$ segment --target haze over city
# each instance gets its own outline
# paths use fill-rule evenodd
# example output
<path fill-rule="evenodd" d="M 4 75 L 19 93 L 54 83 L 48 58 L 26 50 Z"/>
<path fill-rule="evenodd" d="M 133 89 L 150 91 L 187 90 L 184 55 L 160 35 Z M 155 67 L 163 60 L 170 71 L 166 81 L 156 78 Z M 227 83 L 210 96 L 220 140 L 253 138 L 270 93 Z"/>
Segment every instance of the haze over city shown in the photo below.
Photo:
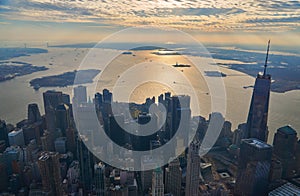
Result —
<path fill-rule="evenodd" d="M 300 195 L 300 1 L 226 0 L 161 0 L 157 1 L 135 0 L 0 0 L 0 196 L 129 196 L 191 196 L 210 195 L 215 196 Z"/>

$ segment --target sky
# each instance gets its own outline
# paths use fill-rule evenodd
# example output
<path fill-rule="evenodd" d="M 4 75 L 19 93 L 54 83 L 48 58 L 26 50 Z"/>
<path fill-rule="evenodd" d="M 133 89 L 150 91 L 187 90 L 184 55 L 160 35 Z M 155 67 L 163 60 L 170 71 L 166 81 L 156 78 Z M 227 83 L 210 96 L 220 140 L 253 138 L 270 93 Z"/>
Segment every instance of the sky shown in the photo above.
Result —
<path fill-rule="evenodd" d="M 7 42 L 12 41 L 21 42 L 34 41 L 39 42 L 43 41 L 52 42 L 96 42 L 113 33 L 129 27 L 143 26 L 152 25 L 162 27 L 169 27 L 178 29 L 190 34 L 200 41 L 206 43 L 229 44 L 235 43 L 242 44 L 260 44 L 265 45 L 268 39 L 272 39 L 273 45 L 300 46 L 300 1 L 296 0 L 288 0 L 282 1 L 274 0 L 270 1 L 260 0 L 202 0 L 198 1 L 192 0 L 134 0 L 130 1 L 126 0 L 0 0 L 0 42 Z"/>

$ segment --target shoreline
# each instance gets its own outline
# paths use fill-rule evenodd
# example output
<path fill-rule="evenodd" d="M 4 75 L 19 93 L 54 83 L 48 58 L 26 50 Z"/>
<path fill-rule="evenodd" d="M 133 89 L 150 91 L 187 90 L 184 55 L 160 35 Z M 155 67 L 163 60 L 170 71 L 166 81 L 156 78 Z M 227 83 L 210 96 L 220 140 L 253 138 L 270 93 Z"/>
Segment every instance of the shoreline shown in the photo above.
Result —
<path fill-rule="evenodd" d="M 29 84 L 30 80 L 41 77 L 55 75 L 74 70 L 80 66 L 81 59 L 84 58 L 89 50 L 87 49 L 58 49 L 50 48 L 48 54 L 40 54 L 23 57 L 14 58 L 13 60 L 31 63 L 36 65 L 45 64 L 50 69 L 43 72 L 37 72 L 0 83 L 2 89 L 7 89 L 6 93 L 2 93 L 0 97 L 0 101 L 7 104 L 1 105 L 0 118 L 6 120 L 7 123 L 15 124 L 26 117 L 27 113 L 27 105 L 30 103 L 38 103 L 41 114 L 44 113 L 42 93 L 45 91 L 54 89 L 72 95 L 73 86 L 63 87 L 42 87 L 36 92 Z M 237 124 L 246 121 L 248 111 L 252 94 L 253 88 L 244 89 L 243 86 L 247 86 L 254 85 L 255 78 L 252 76 L 225 66 L 223 67 L 219 66 L 220 71 L 224 71 L 227 77 L 224 77 L 224 82 L 228 91 L 227 94 L 227 111 L 226 120 L 232 121 L 232 129 L 235 129 Z M 299 105 L 300 95 L 300 90 L 293 90 L 283 93 L 271 92 L 270 105 L 269 125 L 270 129 L 270 136 L 279 127 L 286 124 L 291 124 L 300 133 L 300 122 L 296 117 L 300 115 L 300 112 L 295 105 Z M 88 96 L 93 97 L 93 93 L 91 89 L 88 88 Z M 182 73 L 188 73 L 190 68 L 185 68 L 186 70 Z M 148 96 L 146 91 L 144 96 Z M 54 65 L 49 66 L 50 62 Z M 20 97 L 20 92 L 23 95 Z M 127 57 L 132 57 L 124 55 Z"/>

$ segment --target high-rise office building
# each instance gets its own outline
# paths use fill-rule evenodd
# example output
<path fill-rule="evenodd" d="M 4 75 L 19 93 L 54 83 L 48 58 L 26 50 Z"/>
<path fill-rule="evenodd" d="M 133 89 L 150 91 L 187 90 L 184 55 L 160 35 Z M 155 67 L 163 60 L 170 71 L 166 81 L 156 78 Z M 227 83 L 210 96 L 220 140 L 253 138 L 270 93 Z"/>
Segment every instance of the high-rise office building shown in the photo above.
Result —
<path fill-rule="evenodd" d="M 152 196 L 162 196 L 164 195 L 164 191 L 163 176 L 163 171 L 160 167 L 158 168 L 157 168 L 153 171 L 152 176 Z"/>
<path fill-rule="evenodd" d="M 179 159 L 175 158 L 177 159 L 175 159 L 169 163 L 167 168 L 165 168 L 165 192 L 168 193 L 169 193 L 175 196 L 180 196 L 181 194 L 182 173 L 182 168 L 181 170 Z"/>
<path fill-rule="evenodd" d="M 74 128 L 73 127 L 69 127 L 66 131 L 67 145 L 67 150 L 71 152 L 75 155 L 76 155 L 76 133 Z"/>
<path fill-rule="evenodd" d="M 107 103 L 111 103 L 112 99 L 112 93 L 107 89 L 103 89 L 103 102 Z"/>
<path fill-rule="evenodd" d="M 150 189 L 151 189 L 152 185 L 152 176 L 153 170 L 151 169 L 156 167 L 156 166 L 161 164 L 162 160 L 159 158 L 154 156 L 146 155 L 141 158 L 141 179 L 142 189 L 143 193 L 148 194 Z"/>
<path fill-rule="evenodd" d="M 187 161 L 186 181 L 185 196 L 198 196 L 199 192 L 199 185 L 201 176 L 200 167 L 200 163 L 199 147 L 199 143 L 197 142 L 192 142 L 190 145 L 188 150 Z"/>
<path fill-rule="evenodd" d="M 175 104 L 174 102 L 176 109 L 174 114 L 173 112 L 173 133 L 176 133 L 178 129 L 183 131 L 179 135 L 179 136 L 184 142 L 184 146 L 188 146 L 188 141 L 190 129 L 191 116 L 190 101 L 190 97 L 186 95 L 181 95 L 176 98 L 176 101 L 178 98 L 179 102 L 178 104 L 177 100 Z"/>
<path fill-rule="evenodd" d="M 94 99 L 94 101 L 96 109 L 97 112 L 101 111 L 103 102 L 103 97 L 101 93 L 96 93 Z"/>
<path fill-rule="evenodd" d="M 247 130 L 247 124 L 245 123 L 241 124 L 239 124 L 237 129 L 233 132 L 233 136 L 232 143 L 238 146 L 240 146 L 242 139 L 248 138 L 248 134 L 246 128 Z"/>
<path fill-rule="evenodd" d="M 267 125 L 268 115 L 269 103 L 270 93 L 271 79 L 271 75 L 267 74 L 266 71 L 269 51 L 270 41 L 269 41 L 264 71 L 261 75 L 261 73 L 258 74 L 256 79 L 252 96 L 247 122 L 247 126 L 248 138 L 256 138 L 262 141 L 266 142 L 268 137 L 268 129 Z"/>
<path fill-rule="evenodd" d="M 41 144 L 41 134 L 43 131 L 43 125 L 42 121 L 41 121 L 33 123 L 29 124 L 28 124 L 22 127 L 23 131 L 24 138 L 25 144 L 26 145 L 30 143 L 30 141 L 34 139 L 35 140 L 39 143 L 37 144 Z"/>
<path fill-rule="evenodd" d="M 156 130 L 157 130 L 157 116 L 149 114 L 150 113 L 142 113 L 138 115 L 138 119 L 137 120 L 138 124 L 139 124 L 137 128 L 138 133 L 143 133 L 145 130 L 150 131 L 150 130 L 155 133 L 144 136 L 132 135 L 130 137 L 131 142 L 132 140 L 132 145 L 134 150 L 144 151 L 152 149 L 151 148 L 151 142 L 155 140 L 157 140 L 157 132 L 155 132 L 153 131 Z"/>
<path fill-rule="evenodd" d="M 81 86 L 81 85 L 79 86 L 74 88 L 74 103 L 80 104 L 83 103 L 87 103 L 87 91 L 86 86 Z"/>
<path fill-rule="evenodd" d="M 280 160 L 280 161 L 282 165 L 282 177 L 285 178 L 290 178 L 295 176 L 297 172 L 296 155 L 296 145 L 298 140 L 297 136 L 297 132 L 291 127 L 289 126 L 285 126 L 280 128 L 279 128 L 275 134 L 273 142 L 274 152 L 275 157 Z"/>
<path fill-rule="evenodd" d="M 50 91 L 50 90 L 43 93 L 43 97 L 45 113 L 46 120 L 47 130 L 51 133 L 56 131 L 56 123 L 55 114 L 55 110 L 57 106 L 63 103 L 62 94 L 62 92 L 54 91 Z"/>
<path fill-rule="evenodd" d="M 235 189 L 235 195 L 245 195 L 249 196 L 262 195 L 267 195 L 268 191 L 268 182 L 271 164 L 272 154 L 272 146 L 266 143 L 255 138 L 249 139 L 243 139 L 240 148 L 240 155 L 238 163 L 238 169 L 236 182 Z"/>
<path fill-rule="evenodd" d="M 7 166 L 4 154 L 1 154 L 0 152 L 0 192 L 4 192 L 7 191 L 8 187 L 8 177 Z"/>
<path fill-rule="evenodd" d="M 127 141 L 126 134 L 125 136 L 126 131 L 124 129 L 123 131 L 124 123 L 124 116 L 122 115 L 115 115 L 109 117 L 109 130 L 106 131 L 109 131 L 105 133 L 108 135 L 109 139 L 110 138 L 117 144 L 121 146 L 125 145 L 125 144 Z"/>
<path fill-rule="evenodd" d="M 70 96 L 68 94 L 64 94 L 63 92 L 62 97 L 62 103 L 65 104 L 69 105 L 70 103 Z"/>
<path fill-rule="evenodd" d="M 298 175 L 300 175 L 300 141 L 299 139 L 296 145 L 296 154 L 295 152 L 296 160 L 296 165 L 298 166 L 297 171 Z"/>
<path fill-rule="evenodd" d="M 61 153 L 59 154 L 63 154 L 67 153 L 67 141 L 66 137 L 60 137 L 56 139 L 54 143 L 55 149 L 55 151 Z"/>
<path fill-rule="evenodd" d="M 165 94 L 165 99 L 164 104 L 167 109 L 167 115 L 166 122 L 164 126 L 165 134 L 165 136 L 167 140 L 171 140 L 176 133 L 180 130 L 181 130 L 180 134 L 177 135 L 179 140 L 183 141 L 183 146 L 188 146 L 188 142 L 190 127 L 191 116 L 190 101 L 190 97 L 186 95 L 182 95 L 174 96 L 170 97 L 170 94 Z M 181 146 L 174 146 L 174 149 L 178 149 L 182 150 Z M 173 154 L 175 155 L 176 150 L 174 150 Z"/>
<path fill-rule="evenodd" d="M 6 122 L 5 121 L 0 119 L 0 140 L 4 140 L 7 147 L 9 144 L 8 135 L 8 131 L 6 126 Z"/>
<path fill-rule="evenodd" d="M 294 156 L 295 150 L 295 146 L 297 142 L 297 133 L 292 127 L 288 126 L 284 126 L 284 127 L 279 128 L 275 134 L 273 142 L 274 152 L 274 154 L 278 156 L 279 157 L 286 158 L 290 158 Z"/>
<path fill-rule="evenodd" d="M 69 106 L 65 104 L 59 104 L 56 108 L 55 112 L 56 124 L 56 129 L 57 127 L 60 131 L 62 135 L 62 136 L 66 136 L 66 129 L 70 127 L 71 121 Z"/>
<path fill-rule="evenodd" d="M 25 144 L 23 132 L 23 129 L 18 129 L 20 130 L 15 130 L 11 132 L 8 134 L 9 142 L 10 146 L 24 146 Z"/>
<path fill-rule="evenodd" d="M 42 150 L 45 151 L 53 151 L 55 150 L 54 143 L 53 139 L 52 138 L 53 136 L 47 131 L 46 130 L 43 134 L 43 136 L 41 138 Z"/>
<path fill-rule="evenodd" d="M 43 188 L 45 192 L 50 192 L 50 195 L 63 195 L 62 184 L 60 169 L 59 157 L 59 153 L 55 152 L 43 152 L 39 158 L 38 161 L 38 165 L 41 177 L 42 177 L 42 182 Z"/>
<path fill-rule="evenodd" d="M 27 117 L 28 119 L 28 123 L 34 123 L 41 120 L 41 117 L 39 109 L 37 104 L 35 103 L 31 103 L 33 104 L 29 104 L 28 107 L 28 113 Z"/>
<path fill-rule="evenodd" d="M 4 140 L 0 140 L 0 153 L 3 153 L 5 151 L 6 147 L 6 142 Z"/>
<path fill-rule="evenodd" d="M 24 162 L 23 157 L 24 153 L 22 148 L 18 146 L 11 146 L 7 148 L 6 149 L 3 154 L 6 161 L 6 163 L 7 171 L 8 175 L 13 175 L 11 174 L 16 173 L 20 174 L 23 169 L 23 164 Z"/>
<path fill-rule="evenodd" d="M 100 162 L 100 163 L 94 165 L 94 180 L 95 190 L 96 196 L 105 196 L 106 192 L 105 183 L 105 165 Z"/>
<path fill-rule="evenodd" d="M 80 138 L 80 136 L 77 140 L 77 156 L 79 160 L 80 168 L 80 180 L 83 185 L 83 187 L 86 195 L 88 193 L 92 190 L 93 170 L 94 166 L 93 156 L 86 146 L 82 140 L 86 138 Z"/>

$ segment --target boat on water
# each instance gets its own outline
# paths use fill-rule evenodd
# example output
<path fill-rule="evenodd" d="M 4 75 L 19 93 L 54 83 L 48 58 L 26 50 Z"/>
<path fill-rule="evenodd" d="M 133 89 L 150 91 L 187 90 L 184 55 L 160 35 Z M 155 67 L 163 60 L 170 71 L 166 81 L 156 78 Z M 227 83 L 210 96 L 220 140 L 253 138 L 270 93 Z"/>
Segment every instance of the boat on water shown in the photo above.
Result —
<path fill-rule="evenodd" d="M 178 64 L 178 62 L 175 62 L 177 63 L 171 66 L 176 67 L 191 67 L 191 65 L 187 64 Z"/>

